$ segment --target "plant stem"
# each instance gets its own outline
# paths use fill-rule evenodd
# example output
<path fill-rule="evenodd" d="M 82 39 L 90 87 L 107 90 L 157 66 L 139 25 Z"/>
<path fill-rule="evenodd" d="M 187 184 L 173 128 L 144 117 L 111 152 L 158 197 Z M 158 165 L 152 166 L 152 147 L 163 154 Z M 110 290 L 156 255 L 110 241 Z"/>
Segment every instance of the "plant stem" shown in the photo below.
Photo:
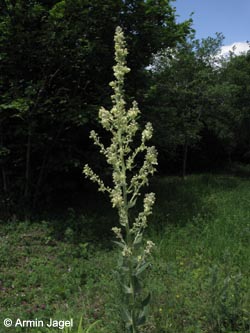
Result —
<path fill-rule="evenodd" d="M 121 132 L 120 130 L 118 134 L 119 142 L 120 156 L 122 168 L 122 173 L 124 181 L 122 187 L 123 196 L 124 208 L 124 213 L 126 220 L 126 240 L 128 248 L 131 249 L 131 250 L 133 254 L 133 244 L 130 231 L 129 214 L 128 200 L 127 183 L 127 178 L 125 160 L 122 139 Z M 129 309 L 130 314 L 131 312 L 132 324 L 132 331 L 133 333 L 137 333 L 138 331 L 136 326 L 135 311 L 135 307 L 136 299 L 134 282 L 133 275 L 133 262 L 129 256 L 128 261 L 129 275 L 128 280 L 129 278 L 129 284 L 132 291 L 130 298 L 130 302 L 129 302 L 131 309 Z"/>

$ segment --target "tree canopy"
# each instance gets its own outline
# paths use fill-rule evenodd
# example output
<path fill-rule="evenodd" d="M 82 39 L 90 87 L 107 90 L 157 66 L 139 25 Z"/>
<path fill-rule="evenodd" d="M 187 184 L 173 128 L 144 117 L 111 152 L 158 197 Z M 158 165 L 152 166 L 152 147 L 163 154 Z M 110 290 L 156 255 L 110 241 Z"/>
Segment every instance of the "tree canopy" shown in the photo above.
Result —
<path fill-rule="evenodd" d="M 208 162 L 214 149 L 209 142 L 216 142 L 221 148 L 216 155 L 220 160 L 232 160 L 248 161 L 249 157 L 249 54 L 238 56 L 231 55 L 226 61 L 216 58 L 216 53 L 222 44 L 223 37 L 219 34 L 214 38 L 210 37 L 201 41 L 196 40 L 191 19 L 177 24 L 174 2 L 167 0 L 119 0 L 114 1 L 64 0 L 58 1 L 44 0 L 2 0 L 0 4 L 0 163 L 1 209 L 3 215 L 10 216 L 14 213 L 28 216 L 30 212 L 50 206 L 56 196 L 78 190 L 82 167 L 87 160 L 93 159 L 100 169 L 103 165 L 88 139 L 89 129 L 98 127 L 96 120 L 100 105 L 109 108 L 111 88 L 107 85 L 112 80 L 113 52 L 113 36 L 117 25 L 121 26 L 126 36 L 129 53 L 127 61 L 131 71 L 125 83 L 127 101 L 137 100 L 143 112 L 141 122 L 151 121 L 155 129 L 154 143 L 159 152 L 159 171 L 166 172 L 185 173 L 193 168 L 192 159 L 197 164 L 200 159 Z M 99 127 L 99 131 L 104 141 L 110 139 Z"/>

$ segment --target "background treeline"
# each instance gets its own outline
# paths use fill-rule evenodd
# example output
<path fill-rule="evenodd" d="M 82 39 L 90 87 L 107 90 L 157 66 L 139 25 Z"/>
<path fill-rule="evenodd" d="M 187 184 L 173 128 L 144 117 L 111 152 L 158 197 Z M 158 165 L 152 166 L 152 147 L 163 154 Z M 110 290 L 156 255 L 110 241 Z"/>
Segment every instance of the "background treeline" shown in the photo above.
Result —
<path fill-rule="evenodd" d="M 83 183 L 82 166 L 88 161 L 107 178 L 110 172 L 89 140 L 89 129 L 96 129 L 99 106 L 109 107 L 111 90 L 108 83 L 112 80 L 113 52 L 113 36 L 117 24 L 123 28 L 127 39 L 129 52 L 128 65 L 131 69 L 126 84 L 127 102 L 137 99 L 142 113 L 142 122 L 151 121 L 155 129 L 154 142 L 159 152 L 159 171 L 162 175 L 171 173 L 184 175 L 188 172 L 223 168 L 234 161 L 248 162 L 250 158 L 250 99 L 250 55 L 230 56 L 226 61 L 215 57 L 222 44 L 223 38 L 220 34 L 201 41 L 196 41 L 191 20 L 177 24 L 174 3 L 167 0 L 98 0 L 94 1 L 84 0 L 0 0 L 0 211 L 1 218 L 9 218 L 15 214 L 19 217 L 41 212 L 45 208 L 50 211 L 58 204 L 62 206 L 76 200 L 78 192 L 89 191 Z M 109 138 L 98 128 L 105 142 Z"/>

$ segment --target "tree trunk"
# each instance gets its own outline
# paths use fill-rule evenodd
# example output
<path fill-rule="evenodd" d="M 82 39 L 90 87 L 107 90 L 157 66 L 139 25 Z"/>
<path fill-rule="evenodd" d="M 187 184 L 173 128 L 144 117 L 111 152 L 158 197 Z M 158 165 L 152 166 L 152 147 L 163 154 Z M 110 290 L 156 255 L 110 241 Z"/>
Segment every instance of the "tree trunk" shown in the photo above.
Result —
<path fill-rule="evenodd" d="M 31 130 L 30 125 L 29 125 L 27 141 L 26 151 L 26 155 L 25 172 L 25 184 L 24 193 L 24 197 L 27 198 L 29 194 L 30 174 L 30 168 L 31 150 Z"/>
<path fill-rule="evenodd" d="M 188 149 L 188 143 L 186 139 L 184 146 L 183 153 L 183 159 L 182 172 L 182 176 L 184 180 L 186 176 L 186 174 L 187 161 Z"/>
<path fill-rule="evenodd" d="M 31 154 L 31 124 L 29 124 L 27 141 L 26 148 L 26 152 L 25 169 L 25 173 L 24 192 L 24 203 L 25 215 L 25 219 L 29 220 L 29 214 L 28 214 L 30 207 L 29 201 L 30 191 L 30 172 Z"/>
<path fill-rule="evenodd" d="M 42 164 L 40 169 L 38 178 L 35 189 L 33 201 L 32 206 L 33 209 L 35 209 L 37 202 L 39 194 L 40 189 L 44 175 L 46 167 L 47 157 L 47 153 L 45 153 L 43 159 Z"/>
<path fill-rule="evenodd" d="M 233 166 L 232 165 L 232 154 L 230 149 L 228 152 L 228 159 L 229 167 Z"/>
<path fill-rule="evenodd" d="M 3 190 L 6 194 L 7 192 L 7 177 L 5 169 L 4 162 L 2 162 L 1 170 L 2 176 Z M 3 133 L 2 125 L 0 122 L 0 127 L 1 139 L 0 137 L 1 141 L 0 141 L 1 143 L 2 148 L 4 146 Z"/>
<path fill-rule="evenodd" d="M 1 169 L 2 173 L 3 188 L 4 193 L 7 193 L 7 179 L 5 169 L 3 165 Z"/>
<path fill-rule="evenodd" d="M 52 144 L 47 146 L 47 148 L 43 155 L 43 159 L 41 165 L 41 167 L 39 173 L 34 191 L 34 195 L 32 204 L 32 208 L 35 209 L 41 188 L 42 183 L 45 177 L 46 177 L 46 173 L 48 172 L 48 166 L 50 157 L 50 153 L 53 148 L 56 144 L 64 128 L 63 123 L 59 128 L 55 136 Z"/>

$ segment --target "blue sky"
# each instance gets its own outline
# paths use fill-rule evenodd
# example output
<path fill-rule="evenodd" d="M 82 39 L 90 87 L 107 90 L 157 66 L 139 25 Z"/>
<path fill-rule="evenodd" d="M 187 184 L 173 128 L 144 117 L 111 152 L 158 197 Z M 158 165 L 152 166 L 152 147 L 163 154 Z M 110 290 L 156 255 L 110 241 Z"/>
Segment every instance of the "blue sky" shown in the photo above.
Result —
<path fill-rule="evenodd" d="M 245 42 L 250 39 L 250 0 L 177 0 L 172 3 L 176 10 L 177 14 L 181 16 L 177 20 L 182 21 L 189 18 L 190 13 L 194 11 L 193 18 L 194 24 L 193 26 L 196 31 L 196 37 L 200 39 L 210 36 L 214 37 L 216 32 L 221 32 L 225 36 L 224 45 L 229 45 L 238 42 Z"/>

